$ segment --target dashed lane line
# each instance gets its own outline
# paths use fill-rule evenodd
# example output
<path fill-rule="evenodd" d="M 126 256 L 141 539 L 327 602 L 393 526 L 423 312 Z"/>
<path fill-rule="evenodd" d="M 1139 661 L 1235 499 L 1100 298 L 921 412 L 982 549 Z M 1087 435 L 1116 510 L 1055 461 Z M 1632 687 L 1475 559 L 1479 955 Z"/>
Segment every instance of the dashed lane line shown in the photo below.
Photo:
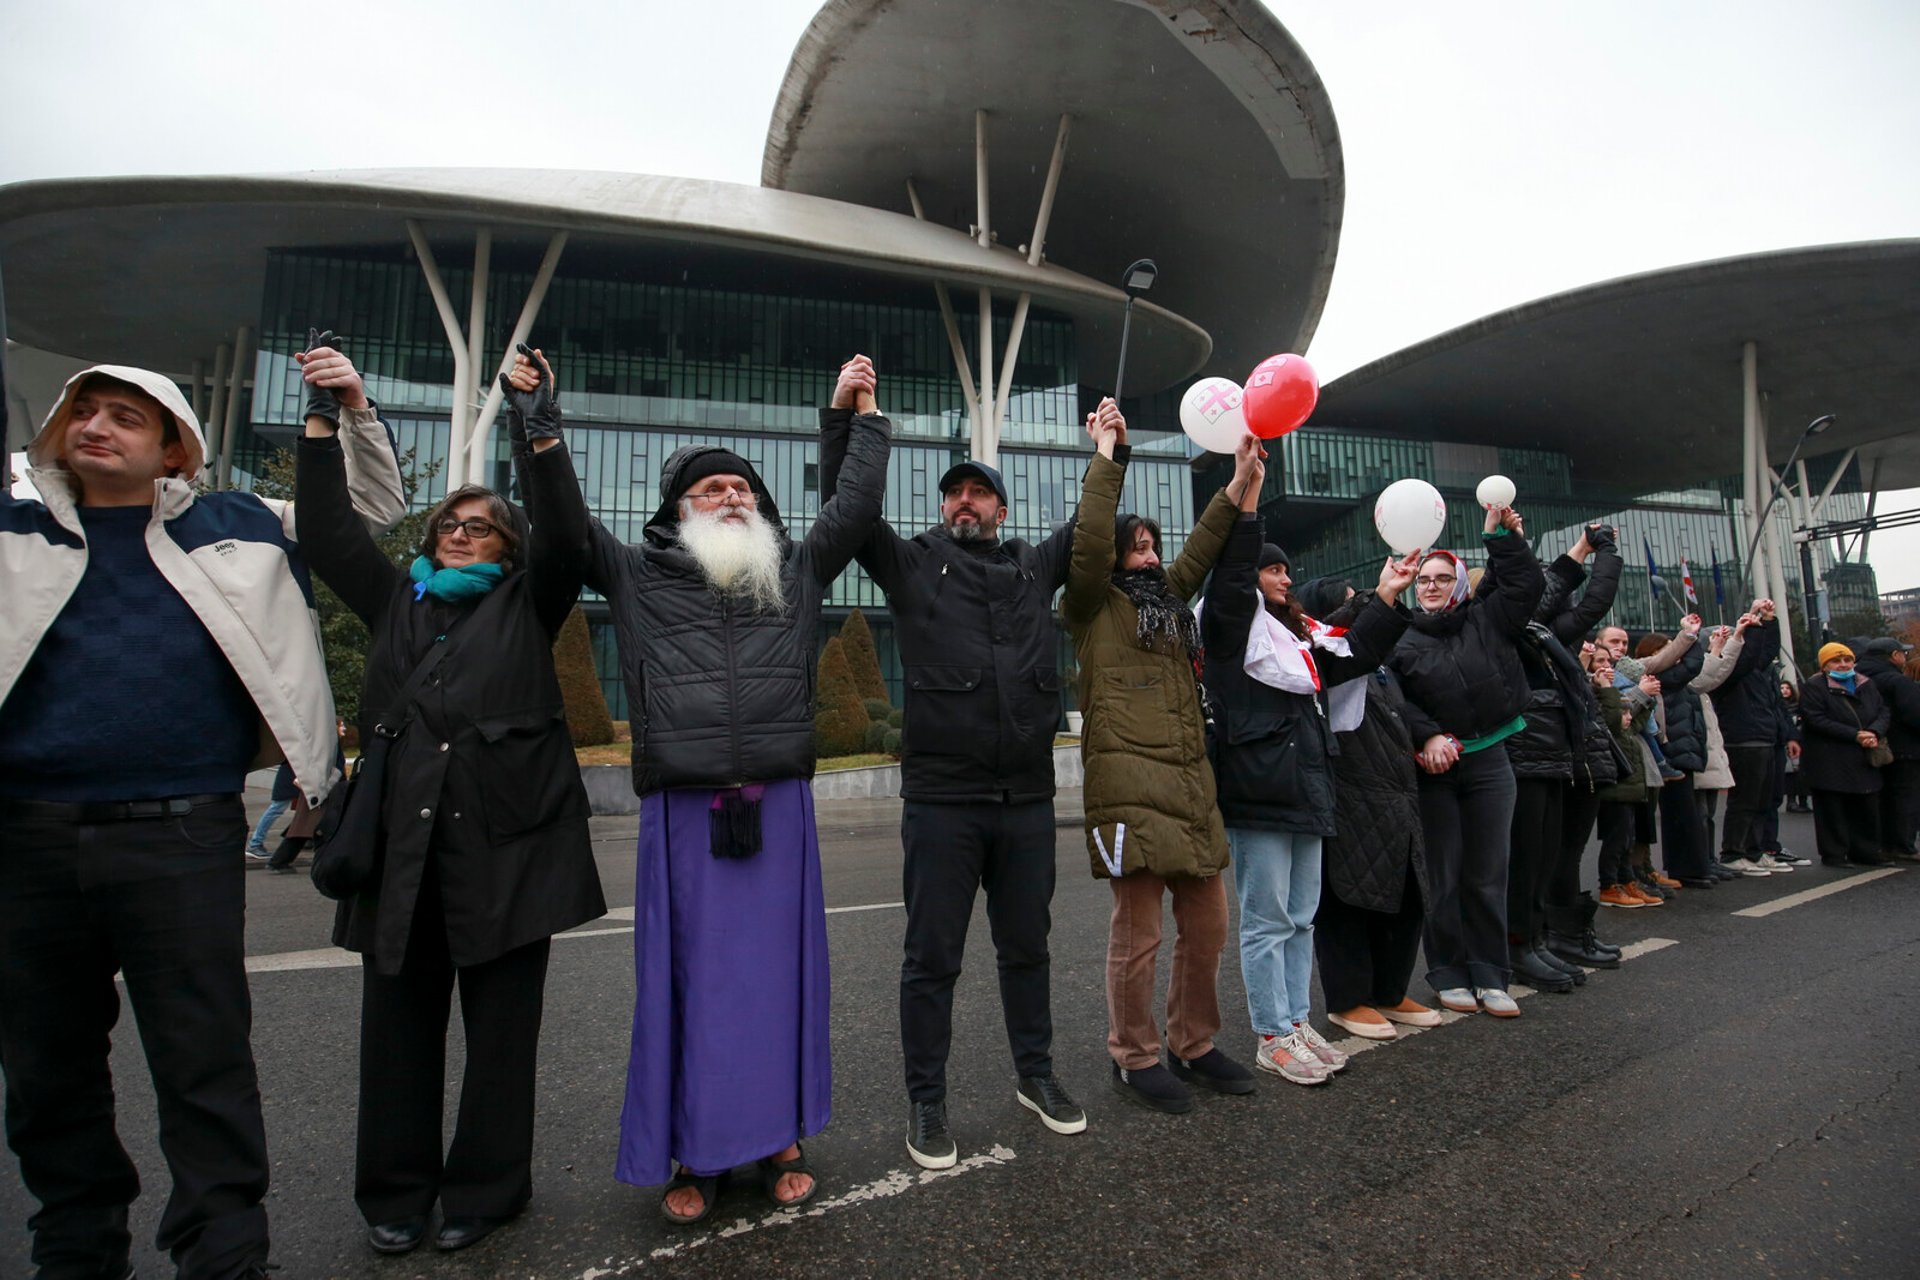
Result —
<path fill-rule="evenodd" d="M 336 968 L 358 968 L 361 963 L 359 955 L 332 947 L 250 956 L 246 961 L 247 973 L 267 973 Z M 632 933 L 634 926 L 628 923 L 608 928 L 584 928 L 554 935 L 556 940 L 588 938 Z M 825 908 L 825 914 L 832 915 L 904 908 L 904 902 L 883 902 Z M 601 919 L 613 921 L 633 921 L 635 912 L 633 907 L 612 908 Z"/>
<path fill-rule="evenodd" d="M 984 1169 L 1006 1165 L 1016 1159 L 1016 1152 L 998 1143 L 988 1151 L 961 1159 L 955 1166 L 944 1170 L 896 1169 L 834 1197 L 793 1210 L 775 1209 L 756 1219 L 741 1216 L 725 1227 L 710 1228 L 701 1233 L 623 1260 L 610 1257 L 579 1272 L 576 1280 L 608 1280 L 632 1275 L 651 1263 L 679 1257 L 718 1241 L 818 1217 L 840 1208 L 894 1197 L 912 1189 Z"/>
<path fill-rule="evenodd" d="M 1761 918 L 1900 873 L 1904 868 L 1892 867 L 1864 873 L 1804 891 L 1772 899 L 1762 903 L 1732 912 L 1733 917 Z"/>

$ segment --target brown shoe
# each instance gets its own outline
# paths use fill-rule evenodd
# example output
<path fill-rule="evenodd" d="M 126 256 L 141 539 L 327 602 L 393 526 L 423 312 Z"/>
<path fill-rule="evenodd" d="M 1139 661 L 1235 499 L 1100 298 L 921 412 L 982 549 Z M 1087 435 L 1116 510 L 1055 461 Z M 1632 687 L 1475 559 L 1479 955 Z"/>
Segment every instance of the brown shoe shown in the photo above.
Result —
<path fill-rule="evenodd" d="M 1650 870 L 1649 875 L 1654 882 L 1667 889 L 1678 889 L 1682 887 L 1682 882 L 1672 878 L 1658 870 Z"/>
<path fill-rule="evenodd" d="M 1634 882 L 1621 886 L 1627 893 L 1638 897 L 1642 906 L 1665 906 L 1665 899 L 1659 895 L 1649 892 Z"/>
<path fill-rule="evenodd" d="M 1628 886 L 1621 884 L 1614 884 L 1603 887 L 1596 899 L 1604 906 L 1633 909 L 1646 905 L 1641 894 L 1630 891 Z"/>

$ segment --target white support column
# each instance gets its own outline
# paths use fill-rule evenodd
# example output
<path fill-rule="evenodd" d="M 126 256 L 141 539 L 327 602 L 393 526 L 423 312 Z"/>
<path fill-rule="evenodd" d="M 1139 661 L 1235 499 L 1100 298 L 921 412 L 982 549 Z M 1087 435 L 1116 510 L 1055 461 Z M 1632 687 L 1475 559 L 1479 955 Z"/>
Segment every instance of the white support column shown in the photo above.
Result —
<path fill-rule="evenodd" d="M 978 326 L 979 404 L 973 418 L 971 456 L 989 466 L 997 466 L 998 431 L 992 377 L 994 366 L 992 339 L 992 297 L 990 288 L 982 286 L 977 292 Z M 975 112 L 976 136 L 976 171 L 977 241 L 984 250 L 990 250 L 992 241 L 990 218 L 987 113 L 983 108 Z"/>
<path fill-rule="evenodd" d="M 1873 517 L 1878 495 L 1878 479 L 1883 458 L 1875 457 L 1867 484 L 1867 505 L 1865 514 L 1868 518 Z M 1872 530 L 1868 529 L 1862 532 L 1858 548 L 1860 562 L 1866 563 L 1869 542 Z"/>
<path fill-rule="evenodd" d="M 945 283 L 935 280 L 934 289 L 964 398 L 969 407 L 969 419 L 977 412 L 977 396 L 969 359 L 966 353 L 949 292 Z M 911 206 L 916 219 L 923 222 L 928 221 L 915 184 L 910 177 L 906 183 Z"/>
<path fill-rule="evenodd" d="M 191 407 L 195 417 L 201 424 L 204 436 L 206 428 L 206 388 L 205 384 L 206 362 L 203 358 L 192 361 L 191 374 L 193 387 L 191 399 Z"/>
<path fill-rule="evenodd" d="M 472 374 L 468 359 L 468 347 L 431 248 L 417 220 L 407 219 L 406 226 L 447 336 L 454 364 L 450 443 L 445 474 L 445 490 L 450 492 L 467 482 L 464 464 L 466 459 L 467 421 L 466 411 L 471 394 Z"/>
<path fill-rule="evenodd" d="M 1743 551 L 1756 544 L 1760 501 L 1758 478 L 1765 454 L 1760 417 L 1756 343 L 1748 341 L 1742 347 L 1742 382 L 1743 404 L 1742 434 L 1743 448 L 1743 516 L 1741 524 L 1743 536 Z M 1750 592 L 1750 599 L 1762 594 L 1759 584 L 1762 575 L 1752 572 L 1751 562 L 1741 565 L 1748 578 L 1741 588 Z"/>
<path fill-rule="evenodd" d="M 1812 519 L 1817 520 L 1823 516 L 1825 507 L 1847 469 L 1853 462 L 1857 454 L 1857 448 L 1850 448 L 1842 457 L 1839 463 L 1835 468 L 1818 499 L 1814 502 L 1811 511 Z"/>
<path fill-rule="evenodd" d="M 1033 235 L 1027 247 L 1028 266 L 1038 267 L 1043 259 L 1045 240 L 1064 162 L 1072 117 L 1065 113 L 1060 117 L 1055 143 L 1036 218 Z M 1023 292 L 1018 298 L 1010 329 L 994 406 L 992 436 L 997 445 L 1006 414 L 1015 368 L 1022 343 L 1032 295 Z"/>
<path fill-rule="evenodd" d="M 236 332 L 230 392 L 224 407 L 218 470 L 213 487 L 224 490 L 231 487 L 231 466 L 239 423 L 240 411 L 248 372 L 254 361 L 252 326 L 243 323 Z"/>
<path fill-rule="evenodd" d="M 1781 516 L 1776 502 L 1776 512 L 1769 512 L 1761 532 L 1761 562 L 1765 595 L 1774 600 L 1781 623 L 1781 649 L 1788 666 L 1797 673 L 1798 667 L 1795 659 L 1791 598 L 1786 587 L 1785 556 L 1780 532 Z M 1769 433 L 1768 404 L 1763 396 L 1757 416 L 1756 454 L 1759 470 L 1756 480 L 1762 504 L 1772 495 L 1775 477 L 1767 458 Z"/>
<path fill-rule="evenodd" d="M 232 349 L 230 344 L 224 341 L 216 346 L 209 412 L 202 422 L 207 454 L 204 464 L 210 483 L 216 474 L 221 422 L 224 417 L 228 383 L 232 365 Z"/>
<path fill-rule="evenodd" d="M 474 399 L 479 371 L 483 366 L 483 347 L 491 252 L 491 230 L 482 226 L 475 233 L 474 261 L 466 331 L 468 380 L 457 387 L 457 391 L 465 400 L 465 414 L 468 425 L 469 457 L 465 472 L 468 479 L 484 483 L 484 470 L 474 459 L 474 452 L 471 448 L 477 409 Z"/>
<path fill-rule="evenodd" d="M 497 373 L 510 371 L 518 344 L 526 341 L 544 301 L 569 235 L 565 230 L 553 234 L 503 355 Z M 489 380 L 487 397 L 480 410 L 473 429 L 468 475 L 483 476 L 490 450 L 490 434 L 504 397 L 497 376 Z"/>

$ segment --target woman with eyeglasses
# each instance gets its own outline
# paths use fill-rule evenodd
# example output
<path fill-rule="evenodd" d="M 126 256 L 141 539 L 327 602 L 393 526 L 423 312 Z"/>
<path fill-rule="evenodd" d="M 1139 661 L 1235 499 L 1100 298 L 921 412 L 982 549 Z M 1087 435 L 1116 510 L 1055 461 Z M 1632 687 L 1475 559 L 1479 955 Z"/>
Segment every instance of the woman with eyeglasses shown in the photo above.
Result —
<path fill-rule="evenodd" d="M 1544 574 L 1525 538 L 1521 517 L 1509 507 L 1493 507 L 1486 512 L 1484 538 L 1492 587 L 1478 595 L 1470 594 L 1466 567 L 1454 553 L 1437 549 L 1423 559 L 1414 582 L 1416 609 L 1388 664 L 1401 681 L 1419 769 L 1419 796 L 1430 892 L 1424 937 L 1429 982 L 1443 1006 L 1458 1012 L 1485 1011 L 1498 1017 L 1516 1017 L 1520 1010 L 1506 990 L 1510 976 L 1506 890 L 1516 783 L 1505 742 L 1522 728 L 1531 690 L 1517 648 L 1545 588 Z"/>
<path fill-rule="evenodd" d="M 578 571 L 541 536 L 554 519 L 533 527 L 497 493 L 476 484 L 455 489 L 430 511 L 418 554 L 406 571 L 390 563 L 350 510 L 340 447 L 333 439 L 301 440 L 297 478 L 299 537 L 308 562 L 371 631 L 359 725 L 363 743 L 376 733 L 391 738 L 382 807 L 385 856 L 376 880 L 339 906 L 333 940 L 363 957 L 363 982 L 355 1197 L 378 1253 L 405 1253 L 422 1243 L 436 1200 L 443 1215 L 434 1243 L 444 1251 L 470 1246 L 521 1212 L 532 1195 L 535 1068 L 550 937 L 606 912 L 588 837 L 588 804 L 566 722 L 550 648 L 579 591 Z M 521 429 L 514 448 L 529 504 L 536 512 L 582 501 L 558 439 L 527 442 Z M 447 1027 L 456 982 L 467 1046 L 452 1145 L 442 1146 Z M 327 386 L 330 360 L 305 361 L 307 382 Z"/>

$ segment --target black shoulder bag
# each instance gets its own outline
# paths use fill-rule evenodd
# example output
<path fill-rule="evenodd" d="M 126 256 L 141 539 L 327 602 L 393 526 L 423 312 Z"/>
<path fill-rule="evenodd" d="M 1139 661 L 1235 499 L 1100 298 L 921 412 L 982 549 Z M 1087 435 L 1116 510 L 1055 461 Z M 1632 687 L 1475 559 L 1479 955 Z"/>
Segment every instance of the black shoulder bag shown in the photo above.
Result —
<path fill-rule="evenodd" d="M 371 742 L 363 743 L 360 760 L 338 796 L 330 798 L 313 838 L 315 851 L 310 873 L 313 883 L 322 895 L 337 900 L 351 897 L 378 881 L 384 858 L 383 806 L 387 763 L 394 745 L 414 719 L 413 703 L 448 656 L 448 632 L 437 637 L 398 695 L 399 712 L 377 718 Z"/>

